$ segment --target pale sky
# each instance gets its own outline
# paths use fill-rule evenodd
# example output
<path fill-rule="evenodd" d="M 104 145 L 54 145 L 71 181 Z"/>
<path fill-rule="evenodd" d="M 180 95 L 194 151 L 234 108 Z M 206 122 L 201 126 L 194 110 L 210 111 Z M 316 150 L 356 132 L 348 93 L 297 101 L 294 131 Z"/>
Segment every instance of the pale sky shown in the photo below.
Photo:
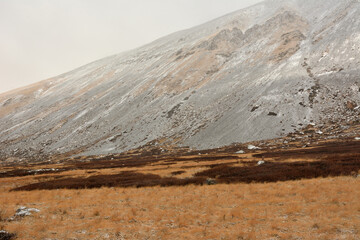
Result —
<path fill-rule="evenodd" d="M 0 0 L 0 93 L 46 79 L 66 72 L 98 59 L 138 47 L 174 32 L 192 27 L 206 22 L 226 14 L 260 2 L 260 0 L 127 0 Z"/>

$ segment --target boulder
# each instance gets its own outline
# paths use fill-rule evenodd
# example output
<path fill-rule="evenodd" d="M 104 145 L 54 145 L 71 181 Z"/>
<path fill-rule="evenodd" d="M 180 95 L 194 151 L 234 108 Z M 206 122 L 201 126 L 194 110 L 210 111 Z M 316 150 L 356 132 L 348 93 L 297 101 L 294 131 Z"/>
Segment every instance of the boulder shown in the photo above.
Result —
<path fill-rule="evenodd" d="M 207 178 L 209 179 L 206 179 L 206 184 L 209 185 L 215 185 L 216 184 L 216 180 L 211 178 Z"/>
<path fill-rule="evenodd" d="M 10 233 L 4 230 L 0 230 L 0 240 L 8 240 L 15 239 L 16 235 L 12 233 Z"/>
<path fill-rule="evenodd" d="M 39 212 L 41 211 L 35 208 L 29 208 L 22 206 L 16 210 L 15 216 L 24 217 L 24 216 L 28 216 L 32 215 L 31 212 Z"/>
<path fill-rule="evenodd" d="M 265 164 L 265 161 L 258 161 L 257 165 L 261 165 Z"/>
<path fill-rule="evenodd" d="M 10 221 L 14 221 L 19 219 L 20 218 L 27 216 L 31 216 L 32 214 L 32 212 L 40 212 L 40 210 L 35 208 L 29 208 L 22 206 L 17 209 L 15 214 L 13 214 L 15 215 L 11 217 L 7 220 Z"/>

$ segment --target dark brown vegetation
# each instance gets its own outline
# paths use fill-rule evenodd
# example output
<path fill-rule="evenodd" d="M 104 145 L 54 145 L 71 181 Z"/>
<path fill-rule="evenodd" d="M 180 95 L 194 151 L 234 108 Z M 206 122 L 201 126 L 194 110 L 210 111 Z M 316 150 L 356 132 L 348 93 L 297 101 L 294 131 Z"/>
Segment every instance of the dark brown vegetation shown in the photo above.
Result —
<path fill-rule="evenodd" d="M 8 240 L 15 239 L 16 235 L 11 233 L 5 232 L 7 231 L 1 231 L 0 229 L 0 240 Z"/>
<path fill-rule="evenodd" d="M 325 160 L 313 162 L 292 162 L 288 163 L 276 162 L 278 163 L 272 162 L 266 163 L 259 166 L 234 167 L 230 166 L 218 166 L 211 169 L 196 174 L 195 176 L 200 177 L 204 176 L 218 179 L 219 182 L 224 183 L 229 183 L 240 182 L 245 183 L 258 182 L 262 183 L 305 179 L 309 179 L 323 177 L 348 176 L 358 172 L 360 168 L 360 159 L 358 154 L 357 160 L 351 160 L 329 161 Z"/>
<path fill-rule="evenodd" d="M 111 160 L 72 163 L 62 169 L 86 170 L 91 169 L 117 168 L 120 170 L 125 168 L 143 167 L 149 165 L 162 167 L 166 169 L 172 164 L 177 164 L 185 162 L 193 162 L 188 166 L 182 166 L 181 169 L 187 169 L 196 168 L 198 163 L 205 162 L 209 164 L 201 165 L 209 169 L 196 172 L 193 176 L 185 178 L 180 178 L 174 177 L 187 172 L 184 170 L 171 172 L 171 176 L 164 177 L 151 173 L 146 174 L 134 171 L 122 171 L 118 174 L 102 174 L 69 178 L 57 178 L 47 181 L 41 181 L 12 189 L 18 191 L 24 190 L 67 189 L 78 189 L 108 187 L 140 187 L 163 186 L 182 186 L 190 184 L 202 185 L 206 183 L 207 178 L 215 178 L 217 183 L 248 183 L 255 182 L 262 183 L 317 178 L 321 177 L 350 176 L 358 173 L 360 169 L 360 141 L 348 141 L 339 142 L 326 142 L 312 148 L 305 148 L 286 150 L 281 149 L 252 154 L 255 160 L 250 160 L 240 155 L 234 155 L 231 150 L 227 155 L 222 154 L 206 153 L 186 156 L 186 158 L 179 156 L 172 156 L 167 158 L 163 156 L 153 156 L 153 158 L 147 157 L 141 160 L 137 159 L 133 162 L 115 159 Z M 265 164 L 258 165 L 256 158 L 266 159 Z M 226 162 L 216 162 L 217 160 L 228 161 Z"/>
<path fill-rule="evenodd" d="M 337 141 L 331 142 L 326 142 L 311 148 L 306 147 L 303 148 L 289 149 L 273 151 L 267 151 L 264 153 L 258 154 L 254 154 L 254 157 L 260 158 L 264 157 L 269 158 L 274 158 L 278 161 L 285 160 L 292 158 L 319 159 L 329 159 L 327 160 L 342 158 L 346 160 L 350 158 L 355 160 L 359 160 L 360 152 L 360 141 L 348 140 L 341 142 Z"/>
<path fill-rule="evenodd" d="M 153 174 L 145 174 L 133 172 L 129 171 L 130 172 L 123 172 L 119 174 L 115 175 L 98 175 L 86 178 L 68 178 L 43 182 L 32 184 L 14 189 L 14 190 L 19 191 L 41 190 L 64 189 L 86 189 L 106 187 L 138 187 L 165 186 L 182 186 L 190 184 L 202 184 L 204 181 L 204 179 L 200 177 L 196 177 L 189 179 L 180 179 L 168 177 L 163 178 L 157 175 Z"/>

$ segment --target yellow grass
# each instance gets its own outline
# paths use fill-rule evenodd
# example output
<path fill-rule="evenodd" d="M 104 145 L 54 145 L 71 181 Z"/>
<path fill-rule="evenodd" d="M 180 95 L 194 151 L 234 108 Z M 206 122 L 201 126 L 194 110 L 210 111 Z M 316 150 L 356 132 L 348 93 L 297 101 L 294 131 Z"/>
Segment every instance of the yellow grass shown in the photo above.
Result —
<path fill-rule="evenodd" d="M 254 156 L 255 153 L 235 154 L 233 149 L 226 151 L 201 154 L 165 157 L 158 161 L 156 157 L 145 165 L 123 166 L 116 159 L 112 162 L 106 162 L 95 169 L 80 169 L 67 162 L 61 164 L 5 167 L 0 168 L 4 173 L 16 169 L 68 168 L 63 172 L 15 177 L 0 178 L 0 228 L 17 234 L 18 239 L 30 240 L 35 239 L 172 239 L 206 239 L 210 240 L 233 239 L 340 239 L 360 239 L 360 178 L 354 178 L 357 174 L 358 146 L 351 144 L 352 148 L 341 148 L 331 156 L 323 148 L 318 155 L 310 152 L 303 153 L 306 149 L 292 155 L 265 155 L 264 160 L 268 163 L 284 163 L 321 161 L 325 162 L 344 161 L 343 168 L 347 162 L 354 165 L 354 174 L 347 176 L 270 183 L 234 184 L 219 184 L 210 186 L 190 185 L 180 187 L 108 188 L 73 190 L 55 190 L 11 191 L 12 189 L 34 183 L 43 183 L 49 180 L 60 179 L 93 177 L 97 175 L 114 175 L 124 172 L 130 172 L 157 175 L 161 177 L 184 178 L 191 178 L 197 173 L 210 169 L 214 166 L 245 167 L 252 163 L 256 167 L 257 161 L 261 159 Z M 36 207 L 40 212 L 16 221 L 9 222 L 5 220 L 13 215 L 19 206 Z M 284 168 L 284 174 L 291 174 L 290 168 Z M 112 168 L 105 164 L 119 164 Z M 267 154 L 259 151 L 255 154 Z M 135 156 L 132 161 L 139 160 Z M 215 176 L 216 181 L 222 179 Z M 349 146 L 343 143 L 342 147 Z"/>
<path fill-rule="evenodd" d="M 16 233 L 19 239 L 161 239 L 349 239 L 360 239 L 360 179 L 350 177 L 332 178 L 261 184 L 240 184 L 204 186 L 133 188 L 113 188 L 19 192 L 9 192 L 8 184 L 22 178 L 0 179 L 0 219 L 9 218 L 15 211 L 21 205 L 38 208 L 41 212 L 17 221 L 10 222 L 0 221 L 0 228 Z"/>

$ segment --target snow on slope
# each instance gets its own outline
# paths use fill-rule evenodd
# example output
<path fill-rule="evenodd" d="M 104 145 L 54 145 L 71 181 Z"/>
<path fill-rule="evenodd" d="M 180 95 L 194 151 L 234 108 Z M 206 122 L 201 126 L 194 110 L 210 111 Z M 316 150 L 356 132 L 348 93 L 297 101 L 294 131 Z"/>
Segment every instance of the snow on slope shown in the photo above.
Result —
<path fill-rule="evenodd" d="M 105 58 L 56 77 L 25 88 L 0 95 L 0 155 L 4 157 L 45 155 L 61 153 L 82 154 L 103 154 L 123 151 L 149 144 L 171 143 L 194 148 L 213 148 L 233 143 L 272 138 L 286 134 L 311 122 L 350 121 L 358 118 L 358 113 L 348 107 L 349 102 L 355 105 L 360 104 L 360 80 L 359 76 L 360 46 L 360 4 L 356 1 L 314 0 L 269 0 L 196 27 L 169 35 L 138 49 Z"/>

